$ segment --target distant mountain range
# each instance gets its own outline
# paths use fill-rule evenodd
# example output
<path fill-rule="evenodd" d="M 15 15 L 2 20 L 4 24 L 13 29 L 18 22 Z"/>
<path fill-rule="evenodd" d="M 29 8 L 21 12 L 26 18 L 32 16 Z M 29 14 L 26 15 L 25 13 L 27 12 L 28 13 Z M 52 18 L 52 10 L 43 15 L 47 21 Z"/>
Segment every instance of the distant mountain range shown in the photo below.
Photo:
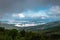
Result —
<path fill-rule="evenodd" d="M 54 28 L 60 26 L 60 21 L 54 21 L 56 22 L 52 22 L 41 25 L 36 26 L 24 27 L 22 28 L 26 30 L 32 30 L 30 31 L 34 30 L 33 31 L 43 30 L 51 28 Z"/>
<path fill-rule="evenodd" d="M 41 25 L 35 26 L 25 27 L 21 27 L 13 26 L 16 24 L 10 24 L 0 23 L 0 27 L 5 27 L 7 29 L 13 29 L 24 30 L 22 29 L 27 30 L 31 30 L 32 31 L 43 30 L 53 28 L 58 27 L 58 25 L 60 29 L 60 21 L 54 21 L 56 22 L 52 22 Z"/>

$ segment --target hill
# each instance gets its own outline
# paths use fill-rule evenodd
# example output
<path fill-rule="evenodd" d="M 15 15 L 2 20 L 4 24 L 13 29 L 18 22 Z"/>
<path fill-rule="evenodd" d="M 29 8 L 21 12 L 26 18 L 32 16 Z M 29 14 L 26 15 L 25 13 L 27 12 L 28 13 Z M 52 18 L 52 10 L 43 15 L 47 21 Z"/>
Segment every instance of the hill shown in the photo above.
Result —
<path fill-rule="evenodd" d="M 52 22 L 41 25 L 36 26 L 24 27 L 23 29 L 36 31 L 43 30 L 56 27 L 59 26 L 60 28 L 60 21 L 55 21 L 57 22 Z"/>
<path fill-rule="evenodd" d="M 7 29 L 13 29 L 24 30 L 22 29 L 27 30 L 34 31 L 43 30 L 56 27 L 59 26 L 60 26 L 60 21 L 55 21 L 57 22 L 52 22 L 41 25 L 34 26 L 26 27 L 21 27 L 13 26 L 16 24 L 10 24 L 0 23 L 0 27 L 5 27 Z"/>

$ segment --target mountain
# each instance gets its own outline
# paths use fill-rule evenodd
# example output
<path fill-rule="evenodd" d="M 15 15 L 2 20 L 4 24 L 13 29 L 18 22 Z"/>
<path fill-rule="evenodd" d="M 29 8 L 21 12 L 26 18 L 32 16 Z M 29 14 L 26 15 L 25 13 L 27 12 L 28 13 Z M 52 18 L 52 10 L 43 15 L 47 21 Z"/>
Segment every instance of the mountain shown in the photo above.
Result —
<path fill-rule="evenodd" d="M 24 30 L 22 29 L 26 30 L 35 31 L 39 30 L 43 30 L 51 28 L 56 28 L 54 27 L 60 26 L 60 21 L 55 21 L 57 22 L 52 22 L 41 25 L 36 26 L 24 27 L 19 27 L 13 26 L 16 24 L 10 24 L 0 23 L 0 27 L 5 27 L 7 29 L 13 29 Z"/>
<path fill-rule="evenodd" d="M 60 21 L 55 21 L 57 22 L 52 22 L 41 25 L 36 26 L 24 27 L 24 29 L 29 30 L 36 30 L 34 31 L 38 30 L 42 30 L 52 28 L 59 26 L 60 26 Z"/>
<path fill-rule="evenodd" d="M 16 29 L 18 28 L 13 25 L 15 24 L 12 24 L 0 23 L 0 27 L 4 27 L 6 29 Z"/>

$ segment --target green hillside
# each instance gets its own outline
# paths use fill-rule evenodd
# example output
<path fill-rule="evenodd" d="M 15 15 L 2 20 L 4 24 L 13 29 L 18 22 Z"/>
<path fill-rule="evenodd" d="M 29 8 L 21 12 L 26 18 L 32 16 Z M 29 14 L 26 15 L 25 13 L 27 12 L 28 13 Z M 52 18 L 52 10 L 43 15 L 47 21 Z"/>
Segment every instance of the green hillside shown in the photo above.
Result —
<path fill-rule="evenodd" d="M 17 27 L 13 25 L 15 24 L 1 24 L 0 22 L 0 40 L 60 40 L 60 21 L 56 21 L 58 22 L 53 22 L 42 25 L 35 26 L 27 27 Z M 18 29 L 18 30 L 17 31 L 17 29 Z"/>
<path fill-rule="evenodd" d="M 57 27 L 53 28 L 46 29 L 44 30 L 45 31 L 41 30 L 38 32 L 39 31 L 34 31 L 22 30 L 18 31 L 17 29 L 6 29 L 2 27 L 0 27 L 0 40 L 60 40 L 60 29 L 59 31 L 60 27 L 55 28 Z M 57 30 L 57 31 L 56 32 L 56 30 Z"/>
<path fill-rule="evenodd" d="M 13 29 L 24 30 L 22 29 L 32 31 L 38 31 L 46 29 L 52 28 L 60 26 L 60 21 L 55 21 L 57 22 L 52 22 L 41 25 L 33 26 L 25 27 L 21 27 L 13 26 L 16 24 L 10 24 L 0 23 L 0 27 L 5 27 L 7 29 Z"/>
<path fill-rule="evenodd" d="M 47 28 L 49 29 L 44 29 L 45 33 L 49 33 L 56 34 L 60 34 L 60 26 L 55 26 L 57 27 Z"/>
<path fill-rule="evenodd" d="M 59 28 L 60 26 L 60 21 L 55 21 L 57 22 L 50 22 L 42 25 L 32 26 L 28 27 L 24 27 L 24 29 L 32 31 L 38 31 L 46 29 L 48 29 L 52 28 L 53 29 L 54 28 L 55 30 L 55 27 Z"/>

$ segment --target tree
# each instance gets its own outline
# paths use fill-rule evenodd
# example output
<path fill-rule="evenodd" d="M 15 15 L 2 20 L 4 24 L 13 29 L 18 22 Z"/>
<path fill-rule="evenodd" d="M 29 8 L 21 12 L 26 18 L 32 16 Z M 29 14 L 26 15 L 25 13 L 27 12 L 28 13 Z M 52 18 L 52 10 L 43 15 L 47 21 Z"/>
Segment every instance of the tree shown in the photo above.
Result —
<path fill-rule="evenodd" d="M 21 37 L 24 37 L 26 32 L 24 31 L 26 30 L 22 30 L 21 32 L 20 30 Z"/>
<path fill-rule="evenodd" d="M 42 38 L 40 36 L 35 34 L 36 35 L 32 35 L 31 40 L 40 40 Z"/>
<path fill-rule="evenodd" d="M 0 27 L 0 31 L 4 32 L 5 30 L 5 28 L 4 27 Z"/>
<path fill-rule="evenodd" d="M 18 31 L 16 29 L 12 29 L 11 31 L 10 29 L 9 36 L 11 36 L 13 40 L 15 40 L 15 38 L 17 35 Z"/>

